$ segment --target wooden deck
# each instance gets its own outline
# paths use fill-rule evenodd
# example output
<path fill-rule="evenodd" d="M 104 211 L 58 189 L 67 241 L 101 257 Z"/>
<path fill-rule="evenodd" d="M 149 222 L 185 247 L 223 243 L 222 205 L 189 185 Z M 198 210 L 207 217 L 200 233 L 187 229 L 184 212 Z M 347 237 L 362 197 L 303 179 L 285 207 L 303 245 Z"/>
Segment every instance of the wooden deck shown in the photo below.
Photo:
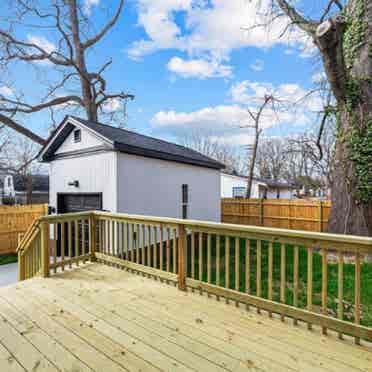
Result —
<path fill-rule="evenodd" d="M 321 337 L 318 330 L 310 332 L 303 326 L 294 326 L 282 323 L 278 318 L 270 319 L 266 315 L 246 310 L 245 306 L 236 307 L 234 303 L 227 304 L 205 294 L 183 292 L 170 285 L 108 266 L 89 263 L 73 270 L 57 274 L 50 278 L 34 278 L 15 285 L 0 289 L 0 371 L 72 371 L 173 371 L 332 371 L 372 371 L 372 348 L 368 346 L 356 346 L 349 340 L 339 341 L 336 334 Z"/>

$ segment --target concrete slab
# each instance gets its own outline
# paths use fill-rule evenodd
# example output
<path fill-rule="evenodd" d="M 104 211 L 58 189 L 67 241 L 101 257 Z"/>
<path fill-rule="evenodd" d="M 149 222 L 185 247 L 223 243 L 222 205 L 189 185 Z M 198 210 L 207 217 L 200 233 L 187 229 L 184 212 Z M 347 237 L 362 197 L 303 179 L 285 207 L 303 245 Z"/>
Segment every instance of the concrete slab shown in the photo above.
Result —
<path fill-rule="evenodd" d="M 18 264 L 16 263 L 11 263 L 13 264 L 0 265 L 0 287 L 5 286 L 16 283 L 17 282 L 18 270 Z"/>

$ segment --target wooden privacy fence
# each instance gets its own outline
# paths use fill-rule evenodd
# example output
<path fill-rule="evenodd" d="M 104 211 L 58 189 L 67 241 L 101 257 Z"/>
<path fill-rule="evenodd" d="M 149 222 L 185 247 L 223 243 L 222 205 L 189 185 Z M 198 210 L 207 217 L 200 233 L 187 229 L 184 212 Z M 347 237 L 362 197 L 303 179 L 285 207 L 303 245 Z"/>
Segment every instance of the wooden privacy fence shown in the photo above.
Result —
<path fill-rule="evenodd" d="M 0 254 L 7 254 L 16 253 L 19 234 L 24 234 L 28 229 L 35 219 L 48 213 L 48 204 L 39 204 L 37 205 L 7 206 L 0 206 Z"/>
<path fill-rule="evenodd" d="M 328 227 L 328 219 L 331 205 L 330 201 L 311 201 L 298 199 L 294 200 L 286 199 L 247 199 L 225 198 L 221 200 L 221 218 L 222 222 L 246 225 L 250 225 L 310 231 L 326 232 Z"/>
<path fill-rule="evenodd" d="M 58 272 L 80 265 L 89 260 L 116 266 L 175 284 L 179 289 L 206 292 L 219 300 L 223 298 L 228 302 L 242 303 L 270 316 L 279 315 L 283 321 L 290 317 L 296 326 L 301 322 L 312 328 L 321 330 L 324 335 L 330 330 L 337 332 L 340 338 L 352 335 L 358 344 L 362 338 L 372 342 L 372 304 L 370 293 L 372 265 L 364 261 L 364 257 L 372 254 L 372 238 L 250 226 L 156 217 L 98 212 L 86 212 L 42 217 L 26 233 L 18 248 L 20 281 L 38 275 L 47 277 Z"/>

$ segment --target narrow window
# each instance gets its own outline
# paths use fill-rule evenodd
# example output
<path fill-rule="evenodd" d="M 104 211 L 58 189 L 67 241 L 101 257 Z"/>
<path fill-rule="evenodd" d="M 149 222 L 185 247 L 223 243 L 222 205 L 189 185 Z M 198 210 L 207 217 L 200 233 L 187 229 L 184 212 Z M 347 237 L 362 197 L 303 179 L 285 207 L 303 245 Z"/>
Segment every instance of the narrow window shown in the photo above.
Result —
<path fill-rule="evenodd" d="M 188 186 L 187 184 L 183 184 L 182 187 L 182 217 L 183 219 L 187 219 L 188 217 Z"/>
<path fill-rule="evenodd" d="M 74 142 L 76 143 L 81 141 L 81 131 L 80 129 L 76 129 L 75 131 L 74 129 Z"/>
<path fill-rule="evenodd" d="M 187 204 L 188 202 L 188 186 L 187 184 L 183 184 L 182 187 L 182 202 L 183 204 Z"/>

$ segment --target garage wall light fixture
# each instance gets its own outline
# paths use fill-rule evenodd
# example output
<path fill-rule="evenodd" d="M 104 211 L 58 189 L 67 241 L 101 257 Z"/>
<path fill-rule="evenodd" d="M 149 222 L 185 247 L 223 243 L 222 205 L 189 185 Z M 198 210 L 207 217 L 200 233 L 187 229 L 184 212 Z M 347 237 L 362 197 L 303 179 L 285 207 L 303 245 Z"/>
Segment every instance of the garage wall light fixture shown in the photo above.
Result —
<path fill-rule="evenodd" d="M 79 181 L 77 180 L 75 180 L 70 182 L 69 181 L 68 186 L 80 187 L 79 186 Z"/>

